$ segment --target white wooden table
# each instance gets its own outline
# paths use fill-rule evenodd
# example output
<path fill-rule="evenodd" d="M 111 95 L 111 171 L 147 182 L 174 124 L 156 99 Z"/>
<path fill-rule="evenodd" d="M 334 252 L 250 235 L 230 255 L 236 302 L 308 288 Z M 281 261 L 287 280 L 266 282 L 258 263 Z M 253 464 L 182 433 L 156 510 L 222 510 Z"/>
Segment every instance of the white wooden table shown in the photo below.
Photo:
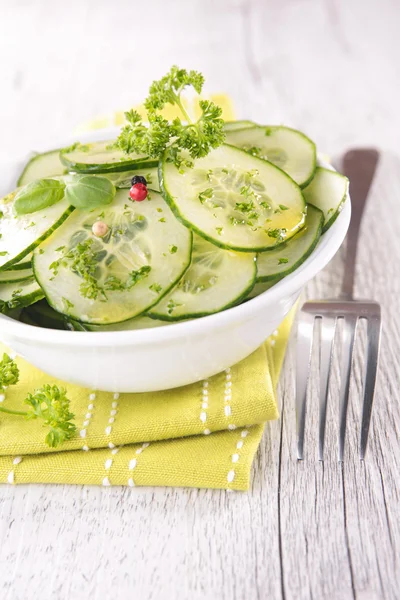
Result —
<path fill-rule="evenodd" d="M 174 62 L 204 72 L 210 90 L 230 92 L 240 116 L 267 122 L 284 122 L 305 130 L 325 152 L 336 155 L 351 145 L 374 144 L 382 150 L 382 160 L 363 226 L 356 292 L 382 302 L 384 319 L 382 358 L 368 458 L 364 465 L 357 458 L 359 363 L 352 391 L 351 425 L 344 467 L 336 463 L 336 411 L 332 402 L 325 463 L 316 460 L 316 409 L 308 429 L 306 461 L 296 463 L 292 340 L 280 387 L 282 419 L 268 426 L 255 463 L 251 492 L 228 494 L 224 491 L 47 486 L 0 487 L 0 598 L 5 600 L 64 599 L 262 599 L 370 600 L 399 598 L 400 496 L 399 384 L 400 328 L 399 304 L 400 218 L 400 88 L 398 75 L 400 4 L 397 0 L 253 0 L 180 0 L 114 1 L 0 0 L 0 165 L 40 145 L 44 136 L 55 141 L 92 116 L 127 107 L 142 97 L 150 81 L 164 73 Z M 328 297 L 338 291 L 343 265 L 340 253 L 326 270 L 308 287 L 307 295 Z"/>

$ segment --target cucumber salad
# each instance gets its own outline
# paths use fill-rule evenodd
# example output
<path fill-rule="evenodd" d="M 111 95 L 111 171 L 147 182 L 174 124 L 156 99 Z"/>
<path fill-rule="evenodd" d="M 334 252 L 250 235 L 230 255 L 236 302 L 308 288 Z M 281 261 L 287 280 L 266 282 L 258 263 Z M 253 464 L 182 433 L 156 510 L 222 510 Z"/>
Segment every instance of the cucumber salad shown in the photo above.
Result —
<path fill-rule="evenodd" d="M 33 156 L 20 175 L 16 189 L 0 200 L 0 312 L 30 325 L 78 331 L 98 331 L 142 329 L 209 315 L 244 302 L 265 291 L 294 270 L 310 255 L 322 234 L 333 224 L 347 198 L 348 180 L 341 174 L 318 166 L 315 145 L 304 133 L 288 127 L 244 121 L 224 122 L 221 107 L 201 98 L 196 104 L 197 120 L 191 119 L 182 96 L 189 87 L 200 95 L 204 81 L 202 74 L 173 67 L 167 75 L 151 84 L 143 115 L 134 110 L 125 113 L 126 121 L 117 139 L 75 144 Z M 168 121 L 163 115 L 163 108 L 171 104 L 180 116 Z"/>

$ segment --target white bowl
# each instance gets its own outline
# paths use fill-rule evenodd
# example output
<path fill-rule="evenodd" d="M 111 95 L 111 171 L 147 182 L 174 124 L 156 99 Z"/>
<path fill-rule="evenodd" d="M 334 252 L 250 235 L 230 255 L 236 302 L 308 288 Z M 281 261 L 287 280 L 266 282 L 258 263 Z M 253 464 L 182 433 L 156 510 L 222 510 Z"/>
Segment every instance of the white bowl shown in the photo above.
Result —
<path fill-rule="evenodd" d="M 0 315 L 0 339 L 29 362 L 45 372 L 62 380 L 97 390 L 116 392 L 141 392 L 162 390 L 189 384 L 211 376 L 234 364 L 252 353 L 278 326 L 293 306 L 306 283 L 327 265 L 338 250 L 344 239 L 349 225 L 351 213 L 350 198 L 347 198 L 344 208 L 333 225 L 322 238 L 309 258 L 295 271 L 264 293 L 245 303 L 217 314 L 181 323 L 168 324 L 164 327 L 134 331 L 100 332 L 74 332 L 45 329 L 28 325 Z M 79 136 L 81 141 L 91 141 L 116 137 L 117 130 L 103 130 Z M 76 140 L 66 140 L 64 146 Z"/>

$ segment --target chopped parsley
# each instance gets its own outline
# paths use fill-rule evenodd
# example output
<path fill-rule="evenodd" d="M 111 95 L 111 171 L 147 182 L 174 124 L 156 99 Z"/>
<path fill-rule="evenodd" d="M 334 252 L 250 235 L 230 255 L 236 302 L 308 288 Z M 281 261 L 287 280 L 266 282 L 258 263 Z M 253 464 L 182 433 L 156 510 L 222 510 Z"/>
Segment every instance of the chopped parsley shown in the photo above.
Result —
<path fill-rule="evenodd" d="M 171 254 L 175 254 L 176 253 L 178 249 L 176 245 L 170 245 L 169 247 L 169 251 Z"/>
<path fill-rule="evenodd" d="M 74 304 L 67 299 L 68 298 L 62 297 L 62 299 L 64 306 L 65 310 L 67 311 L 72 308 L 74 308 Z"/>
<path fill-rule="evenodd" d="M 90 149 L 90 145 L 86 144 L 81 144 L 80 142 L 76 142 L 70 146 L 63 149 L 62 152 L 63 154 L 68 153 L 75 151 L 77 151 L 88 152 Z"/>
<path fill-rule="evenodd" d="M 254 192 L 250 187 L 249 185 L 245 185 L 240 188 L 240 194 L 245 198 L 250 198 L 254 196 Z"/>
<path fill-rule="evenodd" d="M 211 187 L 204 190 L 198 194 L 198 197 L 201 203 L 203 204 L 209 199 L 213 196 L 213 187 L 212 189 Z"/>
<path fill-rule="evenodd" d="M 153 283 L 153 284 L 149 286 L 149 289 L 158 294 L 162 291 L 162 286 L 156 283 Z"/>
<path fill-rule="evenodd" d="M 183 304 L 175 302 L 172 298 L 168 303 L 167 306 L 167 311 L 170 316 L 176 308 L 183 305 Z"/>
<path fill-rule="evenodd" d="M 286 236 L 286 231 L 288 231 L 284 228 L 277 228 L 275 229 L 271 229 L 267 230 L 267 233 L 269 237 L 279 239 L 284 239 Z"/>
<path fill-rule="evenodd" d="M 147 265 L 140 268 L 141 269 L 131 271 L 126 282 L 125 287 L 129 290 L 140 281 L 148 276 L 151 270 L 150 266 Z"/>
<path fill-rule="evenodd" d="M 279 204 L 279 206 L 280 210 L 285 211 L 289 209 L 288 207 L 282 204 Z"/>
<path fill-rule="evenodd" d="M 286 258 L 279 258 L 278 263 L 279 264 L 285 264 L 289 262 L 290 261 Z"/>
<path fill-rule="evenodd" d="M 57 277 L 60 266 L 67 268 L 84 280 L 80 285 L 80 293 L 84 298 L 96 300 L 100 294 L 105 301 L 106 296 L 95 275 L 98 263 L 93 239 L 88 239 L 83 242 L 79 243 L 73 248 L 64 253 L 62 257 L 50 264 L 49 269 L 53 271 L 53 275 Z"/>
<path fill-rule="evenodd" d="M 222 235 L 223 229 L 223 227 L 216 227 L 216 230 L 219 235 Z"/>
<path fill-rule="evenodd" d="M 248 213 L 254 210 L 254 205 L 253 201 L 248 201 L 250 202 L 237 202 L 235 205 L 235 209 L 243 213 Z"/>
<path fill-rule="evenodd" d="M 0 256 L 5 256 L 9 253 L 6 251 L 1 251 L 0 254 Z"/>
<path fill-rule="evenodd" d="M 108 291 L 124 291 L 132 289 L 137 283 L 149 275 L 151 268 L 150 266 L 144 266 L 139 269 L 131 271 L 128 276 L 127 280 L 124 282 L 119 278 L 113 275 L 109 275 L 106 279 L 104 283 L 104 289 Z"/>
<path fill-rule="evenodd" d="M 231 225 L 245 225 L 246 223 L 245 219 L 239 219 L 233 216 L 232 215 L 229 219 Z"/>
<path fill-rule="evenodd" d="M 262 157 L 263 152 L 262 149 L 263 148 L 252 146 L 247 146 L 243 148 L 247 151 L 247 152 L 256 157 Z"/>
<path fill-rule="evenodd" d="M 167 222 L 166 221 L 165 217 L 163 217 L 159 219 L 159 222 L 163 223 Z"/>

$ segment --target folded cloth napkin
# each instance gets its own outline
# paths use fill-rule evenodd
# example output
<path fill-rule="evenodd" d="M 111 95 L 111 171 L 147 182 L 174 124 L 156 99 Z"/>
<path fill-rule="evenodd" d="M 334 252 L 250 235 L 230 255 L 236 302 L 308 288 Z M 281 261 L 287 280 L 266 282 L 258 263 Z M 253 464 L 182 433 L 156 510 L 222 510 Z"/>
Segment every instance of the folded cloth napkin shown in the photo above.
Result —
<path fill-rule="evenodd" d="M 23 409 L 22 402 L 28 393 L 47 382 L 66 386 L 78 431 L 76 436 L 56 449 L 48 447 L 45 442 L 46 431 L 39 420 L 27 421 L 21 417 L 0 413 L 0 482 L 17 483 L 66 483 L 77 484 L 178 486 L 220 488 L 242 490 L 248 489 L 252 462 L 262 436 L 265 422 L 278 417 L 275 389 L 284 355 L 293 316 L 291 312 L 266 343 L 247 358 L 229 369 L 206 380 L 177 389 L 153 393 L 119 394 L 91 391 L 75 385 L 63 383 L 41 372 L 19 357 L 15 358 L 20 370 L 20 382 L 10 387 L 0 396 L 4 407 L 15 410 Z M 7 349 L 0 347 L 1 353 Z"/>
<path fill-rule="evenodd" d="M 45 432 L 39 420 L 27 421 L 17 416 L 0 413 L 0 482 L 16 483 L 66 483 L 70 484 L 183 486 L 245 490 L 249 487 L 252 461 L 262 437 L 265 421 L 279 418 L 275 391 L 293 318 L 293 310 L 264 345 L 238 364 L 207 380 L 177 389 L 151 393 L 129 394 L 115 394 L 85 389 L 58 381 L 28 364 L 20 357 L 15 358 L 20 370 L 20 381 L 0 395 L 0 402 L 9 409 L 21 410 L 26 395 L 48 382 L 66 386 L 78 431 L 75 437 L 54 450 L 45 444 Z M 111 117 L 101 118 L 90 124 L 90 129 L 122 124 L 123 113 L 116 113 Z M 225 120 L 233 119 L 233 113 L 230 99 L 222 94 L 210 98 L 223 107 Z M 0 346 L 0 355 L 6 350 Z M 167 113 L 168 118 L 175 116 Z"/>

